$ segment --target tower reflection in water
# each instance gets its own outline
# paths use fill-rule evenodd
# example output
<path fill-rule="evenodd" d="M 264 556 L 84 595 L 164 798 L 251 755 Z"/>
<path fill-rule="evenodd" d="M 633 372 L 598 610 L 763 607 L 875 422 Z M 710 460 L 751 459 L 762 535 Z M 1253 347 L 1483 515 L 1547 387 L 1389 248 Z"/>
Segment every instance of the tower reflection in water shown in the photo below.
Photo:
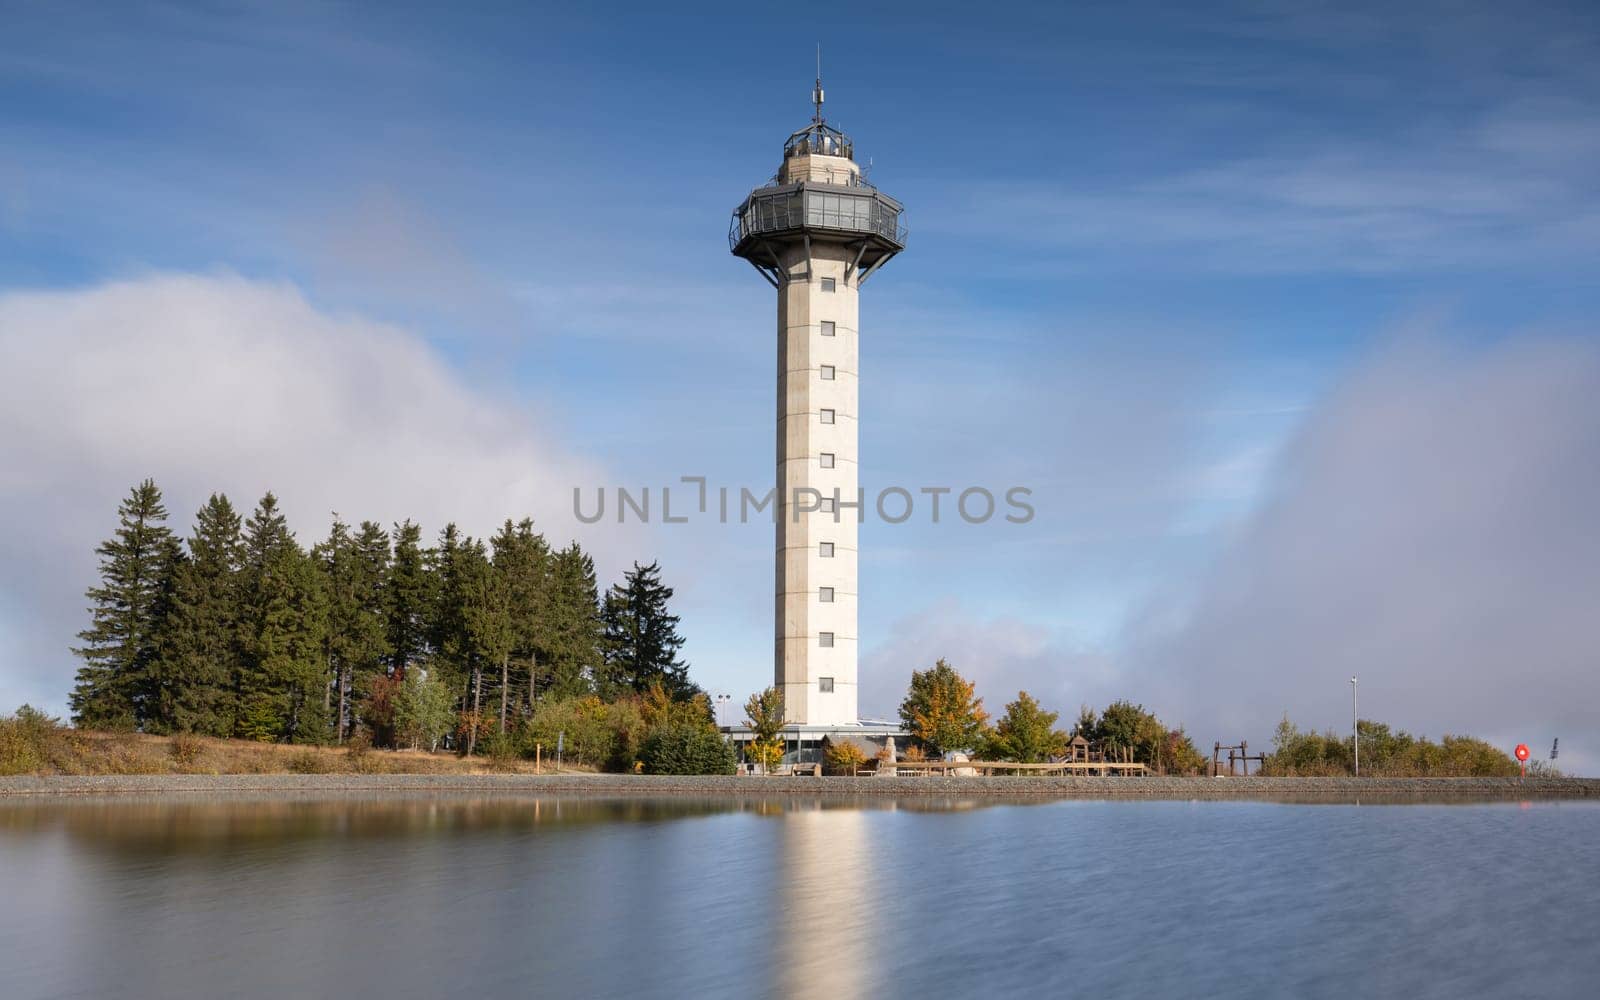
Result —
<path fill-rule="evenodd" d="M 866 810 L 850 808 L 798 808 L 787 810 L 781 826 L 778 886 L 785 887 L 781 896 L 771 901 L 776 913 L 777 940 L 773 942 L 775 991 L 779 995 L 842 998 L 866 996 L 867 984 L 878 978 L 871 974 L 874 933 L 889 916 L 889 907 L 877 904 L 882 897 L 874 883 L 869 828 L 883 829 Z"/>

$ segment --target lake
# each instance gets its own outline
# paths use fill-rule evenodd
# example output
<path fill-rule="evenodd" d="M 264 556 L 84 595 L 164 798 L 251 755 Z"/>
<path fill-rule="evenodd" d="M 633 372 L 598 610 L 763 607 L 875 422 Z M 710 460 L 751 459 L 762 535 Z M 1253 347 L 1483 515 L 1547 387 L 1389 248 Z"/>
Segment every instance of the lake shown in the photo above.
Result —
<path fill-rule="evenodd" d="M 1594 997 L 1600 989 L 1600 802 L 1454 805 L 1312 805 L 1257 802 L 1070 801 L 1018 804 L 910 801 L 839 805 L 799 797 L 757 801 L 555 799 L 521 796 L 311 797 L 0 800 L 0 996 L 8 997 L 599 997 L 971 997 L 1004 995 L 1300 997 Z"/>

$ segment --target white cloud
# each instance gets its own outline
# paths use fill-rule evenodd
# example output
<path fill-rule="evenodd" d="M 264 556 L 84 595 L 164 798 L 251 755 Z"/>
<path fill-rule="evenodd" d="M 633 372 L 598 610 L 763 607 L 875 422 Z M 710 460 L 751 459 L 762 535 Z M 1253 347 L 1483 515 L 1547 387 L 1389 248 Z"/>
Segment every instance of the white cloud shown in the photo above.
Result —
<path fill-rule="evenodd" d="M 1363 715 L 1435 736 L 1447 731 L 1481 735 L 1507 747 L 1522 740 L 1539 749 L 1559 735 L 1570 754 L 1563 761 L 1592 771 L 1600 762 L 1596 621 L 1600 582 L 1600 346 L 1595 340 L 1531 338 L 1467 351 L 1413 345 L 1388 351 L 1362 368 L 1316 412 L 1278 467 L 1272 498 L 1245 525 L 1196 587 L 1158 605 L 1134 627 L 1130 689 L 1161 692 L 1174 711 L 1212 722 L 1220 737 L 1264 739 L 1281 711 L 1305 725 L 1347 727 L 1350 675 L 1360 675 Z"/>
<path fill-rule="evenodd" d="M 134 481 L 153 476 L 165 491 L 175 530 L 187 535 L 193 510 L 211 491 L 223 491 L 246 510 L 268 489 L 276 491 L 303 543 L 321 536 L 334 509 L 348 520 L 414 518 L 430 533 L 452 518 L 471 534 L 487 533 L 504 517 L 532 515 L 554 541 L 576 536 L 598 545 L 603 574 L 620 562 L 634 532 L 612 526 L 588 538 L 571 518 L 571 488 L 616 479 L 556 444 L 552 419 L 520 404 L 475 394 L 422 340 L 402 329 L 318 310 L 292 286 L 260 283 L 230 276 L 154 276 L 81 290 L 11 293 L 0 297 L 0 513 L 8 527 L 0 538 L 0 706 L 28 700 L 62 708 L 75 663 L 65 649 L 84 622 L 82 590 L 94 578 L 93 546 L 113 529 L 116 504 Z"/>

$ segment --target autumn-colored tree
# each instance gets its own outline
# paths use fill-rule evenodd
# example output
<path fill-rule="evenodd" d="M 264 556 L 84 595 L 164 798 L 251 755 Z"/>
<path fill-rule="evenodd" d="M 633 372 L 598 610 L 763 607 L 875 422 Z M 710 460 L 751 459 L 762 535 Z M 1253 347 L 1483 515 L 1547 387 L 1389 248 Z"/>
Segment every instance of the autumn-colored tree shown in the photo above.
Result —
<path fill-rule="evenodd" d="M 1064 753 L 1068 737 L 1066 733 L 1054 728 L 1060 713 L 1043 711 L 1036 700 L 1025 691 L 1019 691 L 1017 699 L 1006 706 L 1006 712 L 998 721 L 994 733 L 989 741 L 989 751 L 999 759 L 1021 763 L 1040 763 Z"/>
<path fill-rule="evenodd" d="M 984 711 L 981 698 L 975 697 L 973 682 L 967 680 L 941 658 L 932 669 L 925 671 L 914 671 L 907 696 L 900 705 L 900 717 L 912 734 L 937 753 L 973 748 L 981 739 L 988 714 Z"/>
<path fill-rule="evenodd" d="M 745 705 L 746 723 L 752 732 L 752 741 L 749 754 L 756 762 L 769 769 L 780 763 L 783 755 L 782 730 L 786 724 L 784 699 L 781 690 L 775 687 L 769 687 L 762 691 L 751 695 Z"/>
<path fill-rule="evenodd" d="M 825 752 L 825 761 L 829 771 L 835 774 L 843 774 L 854 775 L 866 761 L 866 754 L 854 743 L 847 740 L 836 742 L 830 742 Z"/>

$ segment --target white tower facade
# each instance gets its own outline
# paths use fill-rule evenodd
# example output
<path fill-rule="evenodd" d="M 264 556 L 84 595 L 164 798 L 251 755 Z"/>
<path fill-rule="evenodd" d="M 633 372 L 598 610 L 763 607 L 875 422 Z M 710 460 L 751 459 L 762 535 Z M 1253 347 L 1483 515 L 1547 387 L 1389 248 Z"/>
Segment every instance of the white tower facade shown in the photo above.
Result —
<path fill-rule="evenodd" d="M 863 180 L 849 137 L 823 120 L 820 79 L 813 96 L 816 111 L 811 124 L 789 136 L 775 180 L 753 192 L 735 211 L 729 239 L 733 252 L 751 262 L 777 290 L 777 403 L 775 583 L 775 683 L 784 695 L 786 721 L 809 726 L 840 726 L 857 724 L 859 459 L 858 445 L 860 336 L 858 303 L 860 286 L 905 245 L 901 205 Z"/>

